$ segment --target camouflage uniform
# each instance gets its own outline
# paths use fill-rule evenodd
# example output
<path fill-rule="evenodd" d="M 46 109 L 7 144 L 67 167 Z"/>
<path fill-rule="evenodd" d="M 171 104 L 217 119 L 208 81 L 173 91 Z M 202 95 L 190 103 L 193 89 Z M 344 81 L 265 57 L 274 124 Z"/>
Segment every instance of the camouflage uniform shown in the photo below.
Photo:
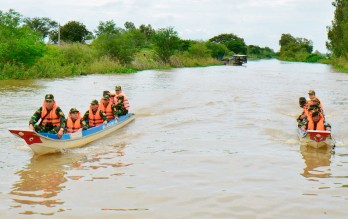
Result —
<path fill-rule="evenodd" d="M 116 103 L 112 106 L 113 108 L 114 113 L 115 117 L 118 117 L 122 115 L 126 115 L 128 112 L 128 111 L 124 106 L 124 96 L 119 96 L 118 98 L 118 102 Z"/>
<path fill-rule="evenodd" d="M 61 109 L 57 106 L 56 112 L 55 112 L 58 116 L 60 120 L 60 125 L 58 126 L 54 126 L 51 124 L 41 125 L 42 119 L 39 124 L 35 124 L 41 119 L 42 108 L 41 106 L 35 113 L 34 113 L 29 122 L 29 124 L 31 124 L 33 125 L 36 132 L 40 132 L 47 133 L 56 134 L 59 132 L 60 128 L 65 128 L 65 124 L 66 120 L 65 116 Z M 53 101 L 54 99 L 52 94 L 47 94 L 45 97 L 46 100 L 51 100 Z"/>

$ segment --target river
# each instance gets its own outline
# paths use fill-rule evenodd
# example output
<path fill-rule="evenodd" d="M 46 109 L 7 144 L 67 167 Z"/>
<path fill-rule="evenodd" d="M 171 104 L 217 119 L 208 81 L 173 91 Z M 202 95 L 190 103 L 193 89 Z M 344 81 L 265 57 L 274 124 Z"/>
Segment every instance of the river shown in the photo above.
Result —
<path fill-rule="evenodd" d="M 0 81 L 0 155 L 0 212 L 1 218 L 126 218 L 173 218 L 177 219 L 228 218 L 347 218 L 348 211 L 348 74 L 335 72 L 329 65 L 281 62 L 277 60 L 250 61 L 244 66 L 217 66 L 202 68 L 182 68 L 169 70 L 147 71 L 121 75 L 100 74 L 59 79 L 48 79 L 17 81 Z M 53 93 L 57 102 L 66 114 L 71 107 L 76 107 L 83 113 L 87 110 L 91 99 L 101 99 L 103 90 L 113 90 L 116 84 L 120 84 L 130 100 L 131 111 L 138 116 L 132 123 L 110 135 L 84 147 L 46 156 L 35 157 L 25 142 L 9 133 L 8 129 L 26 129 L 31 116 L 42 103 L 45 93 Z M 307 91 L 313 88 L 323 103 L 327 118 L 333 128 L 332 132 L 337 146 L 334 154 L 317 151 L 300 150 L 295 119 L 300 110 L 297 99 L 301 96 L 308 97 Z"/>

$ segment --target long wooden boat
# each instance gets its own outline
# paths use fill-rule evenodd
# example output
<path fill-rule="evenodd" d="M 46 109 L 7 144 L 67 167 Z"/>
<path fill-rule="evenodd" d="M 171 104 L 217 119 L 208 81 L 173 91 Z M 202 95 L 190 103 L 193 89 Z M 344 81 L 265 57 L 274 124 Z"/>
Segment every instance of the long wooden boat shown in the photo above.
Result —
<path fill-rule="evenodd" d="M 310 130 L 304 131 L 299 128 L 298 129 L 298 136 L 301 145 L 308 146 L 315 148 L 333 148 L 335 144 L 334 141 L 331 136 L 331 132 L 330 131 L 326 131 Z"/>
<path fill-rule="evenodd" d="M 107 125 L 103 124 L 83 131 L 69 134 L 63 134 L 62 138 L 59 140 L 56 134 L 38 133 L 34 131 L 30 130 L 8 130 L 13 134 L 18 137 L 24 139 L 25 141 L 35 154 L 40 155 L 51 153 L 55 153 L 60 152 L 65 149 L 81 147 L 91 142 L 99 139 L 105 136 L 126 125 L 135 119 L 135 115 L 130 113 L 125 115 L 118 118 L 118 120 L 114 119 L 109 121 Z"/>

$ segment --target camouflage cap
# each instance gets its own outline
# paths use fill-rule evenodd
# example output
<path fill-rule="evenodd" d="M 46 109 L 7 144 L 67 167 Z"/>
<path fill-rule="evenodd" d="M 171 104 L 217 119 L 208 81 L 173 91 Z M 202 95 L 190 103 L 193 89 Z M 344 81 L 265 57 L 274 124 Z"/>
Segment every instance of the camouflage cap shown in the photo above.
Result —
<path fill-rule="evenodd" d="M 103 96 L 108 95 L 109 95 L 110 92 L 106 90 L 104 91 L 103 92 Z"/>
<path fill-rule="evenodd" d="M 54 96 L 51 94 L 46 94 L 45 96 L 45 100 L 53 101 L 54 100 Z"/>
<path fill-rule="evenodd" d="M 90 104 L 93 105 L 99 105 L 98 100 L 94 99 L 95 100 L 92 100 Z"/>
<path fill-rule="evenodd" d="M 115 90 L 122 90 L 120 85 L 116 85 L 115 88 Z"/>
<path fill-rule="evenodd" d="M 103 98 L 105 100 L 109 100 L 109 95 L 104 95 Z"/>
<path fill-rule="evenodd" d="M 75 108 L 71 108 L 69 112 L 70 114 L 76 112 L 80 112 Z"/>
<path fill-rule="evenodd" d="M 308 94 L 313 95 L 315 95 L 315 91 L 314 90 L 310 90 L 309 89 Z"/>

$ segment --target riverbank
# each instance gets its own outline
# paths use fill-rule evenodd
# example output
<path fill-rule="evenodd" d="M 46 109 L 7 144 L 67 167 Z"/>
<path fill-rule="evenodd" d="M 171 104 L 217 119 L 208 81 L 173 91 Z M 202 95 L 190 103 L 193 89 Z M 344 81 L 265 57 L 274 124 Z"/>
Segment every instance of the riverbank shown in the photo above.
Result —
<path fill-rule="evenodd" d="M 69 76 L 84 75 L 99 73 L 99 74 L 114 73 L 132 73 L 143 70 L 160 69 L 165 69 L 181 67 L 192 67 L 217 65 L 221 64 L 219 61 L 211 57 L 195 57 L 184 53 L 178 54 L 172 56 L 169 63 L 164 63 L 161 59 L 157 57 L 154 51 L 150 50 L 142 50 L 136 54 L 134 60 L 128 64 L 123 64 L 114 58 L 106 56 L 102 56 L 90 46 L 79 44 L 73 44 L 60 47 L 52 45 L 46 47 L 45 55 L 39 59 L 36 63 L 30 66 L 14 64 L 6 64 L 0 65 L 0 80 L 13 79 L 25 79 L 48 78 L 60 78 Z"/>

